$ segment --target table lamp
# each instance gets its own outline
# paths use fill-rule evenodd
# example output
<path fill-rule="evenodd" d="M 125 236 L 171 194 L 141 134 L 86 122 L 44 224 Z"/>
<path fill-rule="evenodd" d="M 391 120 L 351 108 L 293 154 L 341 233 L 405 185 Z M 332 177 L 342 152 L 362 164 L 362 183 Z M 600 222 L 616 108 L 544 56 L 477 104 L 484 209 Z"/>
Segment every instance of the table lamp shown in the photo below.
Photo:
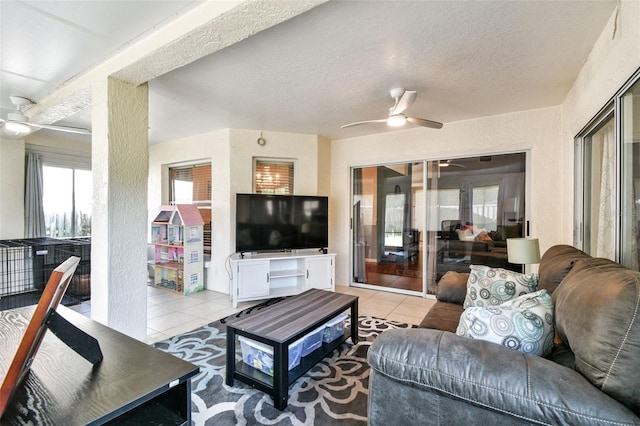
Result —
<path fill-rule="evenodd" d="M 508 262 L 516 264 L 532 264 L 539 263 L 540 257 L 539 242 L 537 238 L 510 238 L 506 240 L 507 242 L 507 252 Z"/>

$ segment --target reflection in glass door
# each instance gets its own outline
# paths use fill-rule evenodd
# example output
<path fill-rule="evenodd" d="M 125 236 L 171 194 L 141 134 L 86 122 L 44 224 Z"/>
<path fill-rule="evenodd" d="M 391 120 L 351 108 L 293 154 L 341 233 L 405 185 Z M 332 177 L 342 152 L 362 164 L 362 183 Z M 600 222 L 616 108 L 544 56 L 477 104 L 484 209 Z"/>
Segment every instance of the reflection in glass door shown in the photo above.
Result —
<path fill-rule="evenodd" d="M 440 278 L 449 271 L 464 273 L 470 271 L 470 265 L 481 265 L 518 271 L 522 271 L 522 266 L 509 263 L 507 258 L 506 239 L 524 236 L 526 231 L 525 208 L 525 177 L 526 157 L 524 153 L 507 154 L 434 161 L 427 162 L 427 176 L 426 191 L 428 223 L 424 238 L 426 248 L 426 279 L 427 293 L 433 293 Z"/>
<path fill-rule="evenodd" d="M 424 213 L 423 208 L 423 162 L 356 168 L 353 172 L 353 282 L 398 289 L 410 292 L 423 292 L 422 267 L 422 247 L 420 239 L 422 233 Z"/>
<path fill-rule="evenodd" d="M 525 175 L 526 153 L 509 154 L 367 167 L 353 169 L 353 249 L 352 267 L 354 283 L 392 288 L 406 292 L 434 293 L 437 281 L 448 271 L 469 272 L 469 266 L 474 264 L 522 271 L 522 265 L 509 264 L 507 257 L 506 239 L 525 236 Z"/>
<path fill-rule="evenodd" d="M 622 97 L 622 161 L 621 198 L 622 207 L 621 222 L 621 235 L 626 237 L 621 238 L 621 263 L 636 271 L 640 270 L 640 155 L 640 82 L 636 82 Z"/>

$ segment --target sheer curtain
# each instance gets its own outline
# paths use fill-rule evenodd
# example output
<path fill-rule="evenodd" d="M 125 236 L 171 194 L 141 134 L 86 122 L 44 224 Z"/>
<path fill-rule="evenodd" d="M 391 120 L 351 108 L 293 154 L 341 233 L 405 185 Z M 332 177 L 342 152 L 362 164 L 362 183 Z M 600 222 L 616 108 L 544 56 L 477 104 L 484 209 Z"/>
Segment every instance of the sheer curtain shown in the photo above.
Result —
<path fill-rule="evenodd" d="M 27 158 L 25 181 L 25 204 L 24 208 L 25 214 L 25 226 L 24 233 L 25 238 L 29 238 L 42 237 L 46 236 L 46 230 L 43 206 L 43 179 L 42 158 L 35 153 L 29 152 Z"/>
<path fill-rule="evenodd" d="M 460 183 L 459 200 L 459 217 L 462 225 L 469 225 L 473 224 L 474 220 L 473 211 L 473 183 L 468 181 L 464 181 Z"/>
<path fill-rule="evenodd" d="M 597 225 L 597 232 L 592 233 L 591 255 L 598 257 L 603 257 L 615 260 L 615 239 L 616 199 L 615 195 L 616 179 L 616 150 L 614 121 L 610 120 L 604 127 L 593 136 L 592 142 L 593 174 L 593 178 L 599 180 L 592 185 L 593 192 L 592 201 L 592 211 L 594 215 L 592 223 Z M 599 174 L 595 172 L 599 169 Z"/>

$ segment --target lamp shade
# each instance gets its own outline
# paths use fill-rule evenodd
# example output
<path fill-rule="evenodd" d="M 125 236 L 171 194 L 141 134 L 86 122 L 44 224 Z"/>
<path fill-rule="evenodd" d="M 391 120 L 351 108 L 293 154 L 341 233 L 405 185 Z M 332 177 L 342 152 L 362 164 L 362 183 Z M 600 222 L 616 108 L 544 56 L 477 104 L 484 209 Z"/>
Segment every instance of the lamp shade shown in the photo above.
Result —
<path fill-rule="evenodd" d="M 507 255 L 509 263 L 522 264 L 530 264 L 539 263 L 540 259 L 539 240 L 532 238 L 511 238 L 507 240 Z"/>

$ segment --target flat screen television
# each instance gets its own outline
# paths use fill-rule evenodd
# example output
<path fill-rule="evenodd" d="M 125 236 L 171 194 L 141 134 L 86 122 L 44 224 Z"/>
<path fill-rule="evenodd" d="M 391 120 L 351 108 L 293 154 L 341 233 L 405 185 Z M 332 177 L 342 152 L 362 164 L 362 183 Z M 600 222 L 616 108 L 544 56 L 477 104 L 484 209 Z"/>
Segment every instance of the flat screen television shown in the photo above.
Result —
<path fill-rule="evenodd" d="M 236 252 L 281 251 L 300 249 L 324 248 L 328 247 L 328 196 L 302 196 L 251 194 L 236 194 Z"/>

